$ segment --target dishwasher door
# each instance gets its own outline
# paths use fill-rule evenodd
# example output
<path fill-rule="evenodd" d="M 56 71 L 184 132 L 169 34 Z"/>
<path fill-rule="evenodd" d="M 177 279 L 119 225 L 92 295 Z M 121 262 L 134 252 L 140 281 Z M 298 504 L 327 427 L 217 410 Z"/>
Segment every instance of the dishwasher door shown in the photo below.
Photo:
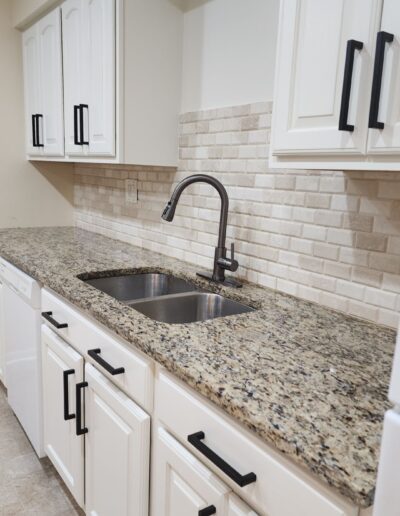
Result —
<path fill-rule="evenodd" d="M 43 445 L 43 428 L 41 370 L 41 345 L 40 334 L 41 318 L 40 309 L 34 308 L 22 297 L 20 292 L 11 285 L 3 283 L 4 335 L 6 345 L 6 371 L 8 402 L 25 431 L 39 458 L 45 456 Z"/>

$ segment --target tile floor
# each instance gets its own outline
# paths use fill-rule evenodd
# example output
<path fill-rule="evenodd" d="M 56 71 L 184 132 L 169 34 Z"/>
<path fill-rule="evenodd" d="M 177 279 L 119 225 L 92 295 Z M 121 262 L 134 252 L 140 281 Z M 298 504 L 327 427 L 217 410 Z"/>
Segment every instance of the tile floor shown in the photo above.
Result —
<path fill-rule="evenodd" d="M 83 515 L 84 513 L 79 509 L 48 459 L 39 460 L 33 450 L 25 434 L 7 403 L 5 390 L 0 382 L 0 516 L 20 515 L 55 516 Z"/>

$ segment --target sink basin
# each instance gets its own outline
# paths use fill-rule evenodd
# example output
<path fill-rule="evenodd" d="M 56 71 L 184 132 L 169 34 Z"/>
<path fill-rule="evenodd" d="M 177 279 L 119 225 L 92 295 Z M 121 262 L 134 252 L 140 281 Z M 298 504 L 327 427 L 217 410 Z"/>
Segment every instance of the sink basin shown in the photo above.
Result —
<path fill-rule="evenodd" d="M 254 311 L 252 308 L 232 300 L 223 297 L 217 294 L 202 292 L 190 292 L 190 293 L 174 295 L 152 299 L 127 303 L 134 309 L 153 319 L 158 321 L 172 324 L 177 323 L 186 323 L 197 322 L 224 316 L 233 315 Z"/>
<path fill-rule="evenodd" d="M 106 277 L 84 280 L 87 283 L 120 301 L 128 303 L 135 300 L 155 297 L 179 293 L 195 291 L 196 286 L 182 279 L 170 275 L 159 273 L 143 273 L 136 274 Z"/>

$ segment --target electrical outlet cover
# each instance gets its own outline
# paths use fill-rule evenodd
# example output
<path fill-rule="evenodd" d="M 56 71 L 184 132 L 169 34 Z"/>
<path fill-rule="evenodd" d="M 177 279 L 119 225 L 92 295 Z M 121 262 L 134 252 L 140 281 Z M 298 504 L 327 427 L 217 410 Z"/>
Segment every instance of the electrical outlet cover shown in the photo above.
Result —
<path fill-rule="evenodd" d="M 126 179 L 125 182 L 125 195 L 126 203 L 129 204 L 136 204 L 138 201 L 138 183 L 136 179 Z"/>

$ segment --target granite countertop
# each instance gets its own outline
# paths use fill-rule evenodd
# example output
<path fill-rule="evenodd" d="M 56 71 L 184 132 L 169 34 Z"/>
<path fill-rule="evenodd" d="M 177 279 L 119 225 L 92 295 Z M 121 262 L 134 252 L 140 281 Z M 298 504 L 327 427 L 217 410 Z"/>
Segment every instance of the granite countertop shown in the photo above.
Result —
<path fill-rule="evenodd" d="M 218 286 L 196 277 L 197 267 L 105 237 L 73 228 L 0 229 L 0 255 L 86 312 L 151 357 L 294 461 L 308 469 L 363 508 L 371 505 L 373 501 L 384 411 L 389 407 L 387 394 L 395 341 L 395 331 L 356 319 L 299 299 L 251 284 L 245 284 L 241 290 Z M 152 320 L 81 281 L 76 275 L 110 270 L 167 272 L 257 308 L 254 312 L 198 323 L 170 325 Z"/>

